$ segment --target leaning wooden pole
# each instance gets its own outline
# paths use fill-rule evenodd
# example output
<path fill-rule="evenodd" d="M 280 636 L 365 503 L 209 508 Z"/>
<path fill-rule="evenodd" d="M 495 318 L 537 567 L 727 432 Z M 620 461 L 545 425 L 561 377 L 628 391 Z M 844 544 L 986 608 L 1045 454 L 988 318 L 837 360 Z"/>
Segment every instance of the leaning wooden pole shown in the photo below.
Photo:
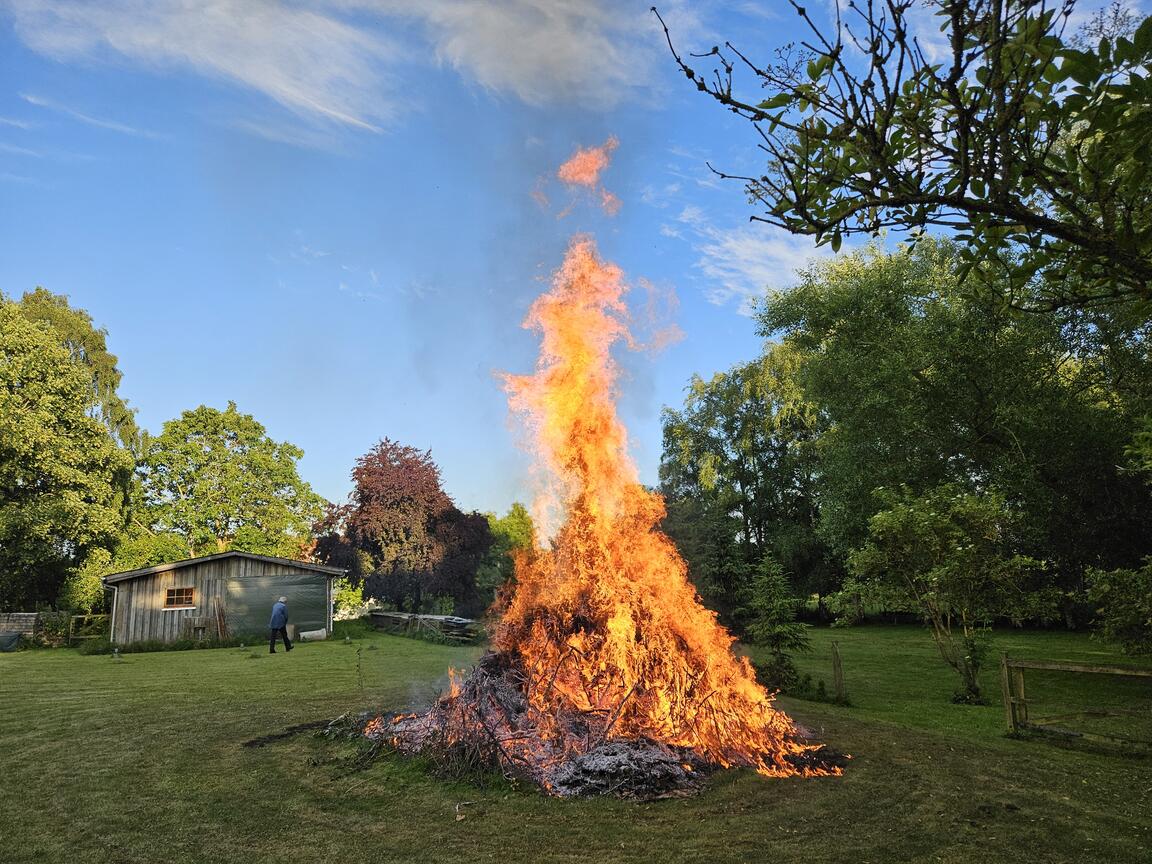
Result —
<path fill-rule="evenodd" d="M 1009 661 L 1007 653 L 1002 653 L 1000 660 L 1002 694 L 1005 716 L 1006 728 L 1011 734 L 1018 731 L 1009 667 Z"/>
<path fill-rule="evenodd" d="M 847 704 L 848 700 L 844 682 L 841 657 L 837 641 L 832 641 L 831 645 L 832 659 L 833 683 L 833 689 L 835 701 L 839 704 Z"/>

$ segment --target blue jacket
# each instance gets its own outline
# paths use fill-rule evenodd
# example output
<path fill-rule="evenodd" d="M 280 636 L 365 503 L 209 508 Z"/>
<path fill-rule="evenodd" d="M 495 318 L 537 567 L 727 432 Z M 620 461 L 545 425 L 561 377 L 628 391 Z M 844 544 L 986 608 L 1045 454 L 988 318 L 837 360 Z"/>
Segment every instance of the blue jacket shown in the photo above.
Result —
<path fill-rule="evenodd" d="M 286 604 L 277 601 L 273 607 L 269 627 L 269 629 L 278 629 L 282 628 L 286 625 L 288 618 L 288 614 Z"/>

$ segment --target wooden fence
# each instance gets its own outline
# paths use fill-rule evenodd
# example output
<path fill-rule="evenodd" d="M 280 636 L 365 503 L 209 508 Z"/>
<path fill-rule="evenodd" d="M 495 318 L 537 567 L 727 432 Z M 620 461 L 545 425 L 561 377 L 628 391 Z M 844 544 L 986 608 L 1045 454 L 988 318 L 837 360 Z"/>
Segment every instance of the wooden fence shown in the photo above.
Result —
<path fill-rule="evenodd" d="M 67 644 L 71 646 L 83 641 L 91 639 L 107 638 L 109 634 L 109 615 L 105 614 L 95 615 L 74 615 L 70 617 Z"/>
<path fill-rule="evenodd" d="M 1063 661 L 1016 660 L 1003 653 L 1001 657 L 1001 681 L 1006 724 L 1010 733 L 1018 733 L 1028 730 L 1152 751 L 1152 741 L 1065 728 L 1056 724 L 1079 718 L 1117 716 L 1147 716 L 1152 723 L 1152 710 L 1093 708 L 1056 715 L 1032 716 L 1025 687 L 1025 669 L 1109 675 L 1123 677 L 1152 678 L 1152 669 L 1076 663 Z"/>
<path fill-rule="evenodd" d="M 38 632 L 40 620 L 39 613 L 34 612 L 22 613 L 0 613 L 0 632 L 17 632 L 27 637 L 32 637 Z"/>

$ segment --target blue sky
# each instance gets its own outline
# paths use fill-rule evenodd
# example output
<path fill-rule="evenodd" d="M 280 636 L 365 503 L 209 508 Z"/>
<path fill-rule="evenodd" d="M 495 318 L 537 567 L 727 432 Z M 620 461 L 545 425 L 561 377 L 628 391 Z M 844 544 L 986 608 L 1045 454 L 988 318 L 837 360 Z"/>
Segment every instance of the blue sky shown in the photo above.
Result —
<path fill-rule="evenodd" d="M 305 451 L 300 473 L 324 496 L 337 501 L 348 493 L 351 464 L 383 435 L 433 452 L 448 491 L 464 509 L 498 510 L 531 497 L 529 471 L 496 373 L 530 371 L 538 341 L 519 324 L 575 232 L 592 232 L 604 256 L 624 267 L 639 305 L 642 279 L 679 298 L 674 318 L 685 337 L 661 353 L 624 355 L 621 407 L 644 482 L 656 482 L 662 405 L 679 405 L 691 374 L 711 375 L 759 351 L 747 301 L 770 286 L 783 287 L 813 250 L 812 243 L 748 221 L 751 211 L 738 184 L 716 182 L 704 161 L 738 172 L 757 169 L 752 130 L 685 85 L 644 2 L 533 0 L 481 3 L 462 0 L 204 0 L 0 0 L 0 291 L 13 297 L 38 285 L 67 296 L 106 329 L 124 376 L 121 390 L 149 431 L 201 403 L 223 408 L 229 400 Z M 800 35 L 785 2 L 674 3 L 662 6 L 681 49 L 704 50 L 725 37 L 764 51 Z M 603 181 L 624 203 L 614 219 L 589 200 L 574 196 L 549 177 L 574 148 L 602 143 L 611 133 L 621 141 Z M 551 200 L 546 210 L 532 198 L 538 188 Z"/>

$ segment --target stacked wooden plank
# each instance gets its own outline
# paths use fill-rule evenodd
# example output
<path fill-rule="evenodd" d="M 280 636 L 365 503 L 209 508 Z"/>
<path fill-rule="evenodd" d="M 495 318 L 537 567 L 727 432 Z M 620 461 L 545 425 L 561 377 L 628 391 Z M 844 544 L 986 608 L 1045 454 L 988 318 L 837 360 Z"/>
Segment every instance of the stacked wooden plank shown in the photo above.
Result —
<path fill-rule="evenodd" d="M 376 610 L 371 613 L 371 620 L 376 628 L 403 635 L 422 636 L 430 635 L 448 641 L 459 642 L 472 642 L 478 638 L 482 629 L 480 622 L 470 619 L 441 615 L 425 615 L 401 612 Z"/>
<path fill-rule="evenodd" d="M 39 613 L 33 612 L 15 612 L 11 613 L 0 613 L 0 631 L 19 633 L 26 637 L 33 637 L 39 629 L 40 617 Z"/>

